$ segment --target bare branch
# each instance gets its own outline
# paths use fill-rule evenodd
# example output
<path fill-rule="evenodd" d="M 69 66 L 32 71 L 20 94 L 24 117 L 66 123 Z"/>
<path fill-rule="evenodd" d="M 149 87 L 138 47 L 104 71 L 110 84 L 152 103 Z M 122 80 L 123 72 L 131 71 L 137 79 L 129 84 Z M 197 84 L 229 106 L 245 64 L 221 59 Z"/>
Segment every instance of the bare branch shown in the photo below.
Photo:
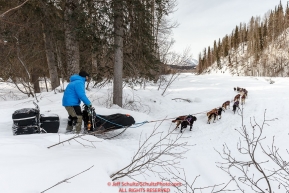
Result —
<path fill-rule="evenodd" d="M 21 7 L 27 2 L 29 1 L 27 0 L 26 1 L 19 5 L 15 7 L 8 10 L 2 14 L 1 13 L 0 17 L 3 17 L 8 13 L 13 10 L 15 10 Z"/>
<path fill-rule="evenodd" d="M 224 161 L 223 163 L 219 163 L 218 167 L 228 174 L 231 178 L 236 184 L 240 191 L 245 192 L 245 191 L 242 185 L 249 187 L 256 192 L 266 192 L 273 193 L 272 185 L 274 181 L 281 183 L 286 190 L 289 186 L 286 186 L 286 178 L 284 178 L 284 172 L 282 173 L 280 172 L 283 168 L 288 166 L 288 164 L 280 164 L 284 161 L 278 153 L 278 148 L 273 147 L 274 139 L 271 149 L 269 147 L 269 152 L 266 152 L 262 145 L 262 141 L 266 138 L 263 133 L 265 126 L 268 126 L 268 121 L 273 121 L 277 119 L 266 120 L 266 115 L 266 110 L 265 110 L 263 119 L 262 124 L 257 123 L 254 117 L 250 118 L 251 130 L 247 129 L 243 122 L 243 108 L 241 111 L 242 123 L 242 127 L 236 130 L 240 135 L 239 141 L 237 144 L 237 149 L 240 154 L 247 156 L 247 159 L 240 160 L 235 158 L 232 154 L 228 146 L 224 143 L 222 153 L 216 150 Z M 276 170 L 268 169 L 264 164 L 269 162 L 270 160 L 261 161 L 257 159 L 257 154 L 260 149 L 261 148 L 264 153 L 281 168 Z M 241 172 L 241 176 L 239 177 L 234 176 L 232 173 L 235 169 Z M 266 186 L 263 186 L 265 182 Z M 242 142 L 246 142 L 243 144 Z M 288 172 L 286 175 L 288 176 Z M 282 179 L 283 181 L 279 180 Z"/>
<path fill-rule="evenodd" d="M 174 98 L 174 99 L 171 100 L 183 100 L 189 103 L 193 102 L 189 99 L 178 98 Z"/>
<path fill-rule="evenodd" d="M 133 178 L 134 176 L 141 175 L 148 175 L 147 170 L 155 174 L 159 174 L 160 172 L 153 169 L 157 166 L 161 168 L 165 171 L 172 167 L 176 169 L 178 168 L 179 160 L 184 158 L 184 154 L 188 151 L 188 142 L 179 142 L 179 140 L 184 138 L 181 133 L 173 134 L 174 129 L 170 129 L 167 133 L 159 132 L 158 129 L 163 121 L 159 125 L 154 128 L 152 132 L 143 142 L 139 142 L 139 147 L 129 164 L 118 171 L 110 175 L 113 181 L 125 177 Z"/>
<path fill-rule="evenodd" d="M 59 185 L 65 182 L 68 183 L 68 179 L 69 180 L 85 172 L 89 170 L 93 167 L 94 167 L 94 165 L 89 168 L 71 177 L 65 179 L 61 181 L 47 189 L 41 192 L 42 193 L 43 193 L 50 189 L 54 188 L 54 187 Z"/>
<path fill-rule="evenodd" d="M 235 189 L 227 189 L 228 185 L 234 180 L 231 179 L 228 183 L 224 183 L 218 184 L 202 187 L 194 187 L 197 185 L 195 184 L 200 175 L 196 176 L 191 184 L 189 181 L 186 176 L 185 170 L 183 168 L 182 171 L 177 173 L 170 171 L 169 170 L 170 178 L 165 177 L 160 175 L 160 177 L 163 181 L 167 181 L 174 185 L 174 186 L 177 190 L 177 192 L 188 193 L 193 193 L 197 190 L 201 191 L 209 189 L 211 193 L 225 192 L 236 191 Z M 182 176 L 180 176 L 180 173 L 182 173 Z M 218 188 L 217 190 L 215 189 Z"/>
<path fill-rule="evenodd" d="M 90 141 L 82 138 L 83 136 L 87 136 L 87 134 L 79 134 L 81 135 L 76 135 L 66 140 L 62 141 L 61 142 L 59 137 L 59 142 L 53 145 L 46 147 L 49 149 L 58 145 L 63 144 L 67 142 L 71 142 L 69 141 L 73 140 L 77 142 L 86 147 L 88 146 L 86 145 L 84 145 L 75 139 L 80 138 L 82 139 L 90 142 L 91 143 L 94 141 Z M 102 131 L 96 130 L 98 131 L 92 132 L 88 135 L 93 135 L 103 133 L 103 131 Z M 100 140 L 99 142 L 101 142 Z"/>

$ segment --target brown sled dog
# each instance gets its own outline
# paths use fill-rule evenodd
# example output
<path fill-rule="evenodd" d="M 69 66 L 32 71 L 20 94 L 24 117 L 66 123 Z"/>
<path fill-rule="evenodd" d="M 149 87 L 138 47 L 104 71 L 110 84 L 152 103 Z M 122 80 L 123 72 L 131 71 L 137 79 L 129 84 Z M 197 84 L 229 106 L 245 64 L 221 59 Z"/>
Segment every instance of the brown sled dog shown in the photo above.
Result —
<path fill-rule="evenodd" d="M 218 109 L 216 108 L 212 110 L 207 113 L 208 119 L 207 123 L 210 124 L 211 120 L 214 119 L 213 121 L 214 123 L 218 115 Z"/>
<path fill-rule="evenodd" d="M 230 101 L 227 101 L 223 103 L 222 108 L 226 110 L 227 110 L 227 107 L 230 108 Z"/>
<path fill-rule="evenodd" d="M 192 127 L 195 120 L 196 122 L 197 118 L 195 116 L 189 115 L 187 116 L 180 116 L 178 117 L 174 120 L 172 122 L 176 123 L 176 127 L 175 129 L 179 127 L 179 125 L 181 125 L 181 129 L 180 131 L 182 134 L 183 129 L 186 128 L 189 124 L 190 128 L 190 132 L 192 129 Z"/>
<path fill-rule="evenodd" d="M 237 101 L 239 101 L 240 100 L 240 96 L 242 95 L 238 94 L 234 97 L 234 102 Z"/>

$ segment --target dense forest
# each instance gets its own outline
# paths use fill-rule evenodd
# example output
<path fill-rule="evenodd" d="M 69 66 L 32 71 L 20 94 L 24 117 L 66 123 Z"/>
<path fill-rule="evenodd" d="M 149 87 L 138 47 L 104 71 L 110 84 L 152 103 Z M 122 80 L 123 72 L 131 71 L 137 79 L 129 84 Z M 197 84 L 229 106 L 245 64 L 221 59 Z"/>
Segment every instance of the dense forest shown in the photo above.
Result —
<path fill-rule="evenodd" d="M 91 74 L 95 84 L 108 80 L 114 80 L 114 95 L 121 95 L 123 81 L 137 82 L 141 80 L 158 80 L 161 74 L 164 74 L 166 69 L 165 64 L 170 64 L 179 57 L 174 54 L 168 57 L 173 40 L 170 40 L 171 30 L 176 24 L 168 20 L 167 16 L 172 13 L 176 5 L 175 0 L 103 0 L 99 1 L 91 0 L 8 0 L 0 2 L 0 61 L 1 69 L 0 73 L 1 81 L 9 81 L 15 84 L 22 92 L 32 96 L 40 91 L 39 86 L 39 80 L 44 80 L 47 84 L 47 90 L 54 89 L 60 85 L 60 81 L 69 80 L 70 75 L 77 73 L 81 70 L 86 70 Z"/>
<path fill-rule="evenodd" d="M 212 47 L 205 48 L 202 53 L 199 54 L 199 58 L 198 73 L 208 73 L 213 69 L 218 69 L 222 71 L 228 70 L 233 74 L 251 76 L 283 76 L 281 77 L 289 76 L 288 63 L 289 65 L 289 55 L 288 51 L 289 45 L 288 37 L 289 17 L 289 8 L 288 6 L 284 9 L 280 1 L 280 4 L 266 14 L 261 19 L 259 16 L 251 18 L 248 24 L 242 22 L 233 29 L 231 34 L 217 40 L 215 40 Z"/>
<path fill-rule="evenodd" d="M 53 90 L 59 86 L 61 81 L 69 81 L 70 76 L 82 70 L 88 71 L 91 75 L 92 84 L 96 84 L 113 81 L 114 104 L 122 105 L 122 89 L 124 83 L 145 85 L 145 81 L 163 81 L 163 74 L 172 73 L 173 69 L 168 66 L 176 64 L 181 65 L 190 58 L 188 50 L 181 54 L 174 53 L 169 50 L 175 41 L 171 39 L 172 29 L 178 25 L 167 18 L 176 8 L 176 0 L 87 0 L 11 0 L 0 2 L 0 63 L 1 69 L 0 73 L 1 81 L 14 83 L 22 93 L 32 96 L 41 91 L 39 81 L 45 82 L 47 91 Z M 262 17 L 252 17 L 248 23 L 241 23 L 235 27 L 230 34 L 216 40 L 199 54 L 199 64 L 197 70 L 199 74 L 208 73 L 212 70 L 229 71 L 233 74 L 251 76 L 289 76 L 288 66 L 289 62 L 288 48 L 289 6 L 284 9 L 281 3 Z"/>

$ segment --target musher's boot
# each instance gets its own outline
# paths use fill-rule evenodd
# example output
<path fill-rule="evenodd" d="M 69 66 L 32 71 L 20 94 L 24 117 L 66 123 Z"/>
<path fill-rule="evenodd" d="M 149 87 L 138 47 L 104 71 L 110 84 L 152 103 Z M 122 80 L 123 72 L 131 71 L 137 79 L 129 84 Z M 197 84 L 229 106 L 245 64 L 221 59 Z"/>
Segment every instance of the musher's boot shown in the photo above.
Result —
<path fill-rule="evenodd" d="M 80 134 L 81 130 L 82 122 L 82 116 L 77 116 L 77 122 L 75 126 L 75 132 L 76 134 Z"/>
<path fill-rule="evenodd" d="M 73 131 L 72 120 L 73 119 L 68 118 L 68 121 L 66 129 L 66 133 L 71 133 Z"/>

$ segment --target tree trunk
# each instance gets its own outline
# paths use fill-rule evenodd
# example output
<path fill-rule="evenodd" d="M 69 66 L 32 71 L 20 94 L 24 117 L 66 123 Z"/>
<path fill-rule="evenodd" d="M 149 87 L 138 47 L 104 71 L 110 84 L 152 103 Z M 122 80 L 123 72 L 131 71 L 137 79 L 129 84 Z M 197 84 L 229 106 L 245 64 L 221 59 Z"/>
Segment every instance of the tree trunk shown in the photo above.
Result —
<path fill-rule="evenodd" d="M 47 81 L 45 75 L 43 76 L 44 78 L 46 90 L 48 93 L 49 89 L 48 91 Z"/>
<path fill-rule="evenodd" d="M 92 50 L 92 56 L 91 54 L 92 60 L 92 72 L 91 72 L 94 78 L 96 78 L 97 70 L 97 57 L 96 52 Z"/>
<path fill-rule="evenodd" d="M 34 93 L 40 93 L 39 77 L 37 74 L 33 73 L 31 79 L 32 77 L 32 82 L 34 90 Z"/>
<path fill-rule="evenodd" d="M 68 76 L 79 73 L 79 62 L 80 58 L 79 53 L 79 44 L 77 39 L 75 30 L 77 25 L 76 26 L 77 21 L 74 20 L 76 19 L 72 17 L 74 11 L 77 7 L 78 5 L 78 1 L 76 0 L 66 0 L 66 2 L 64 16 L 65 22 L 64 20 L 65 40 L 66 50 L 66 54 L 67 68 Z"/>
<path fill-rule="evenodd" d="M 52 35 L 50 30 L 46 28 L 48 27 L 47 26 L 44 22 L 42 25 L 43 29 L 43 35 L 45 44 L 45 48 L 47 61 L 50 77 L 52 90 L 53 90 L 60 85 L 57 69 L 57 64 L 55 59 L 55 55 L 53 49 Z"/>
<path fill-rule="evenodd" d="M 63 86 L 62 90 L 64 90 L 64 84 L 66 78 L 68 80 L 69 77 L 65 76 L 67 77 L 64 77 L 65 75 L 63 67 L 61 53 L 60 48 L 60 46 L 57 40 L 55 47 L 56 48 L 57 64 L 60 71 L 60 76 L 62 84 L 62 88 Z"/>
<path fill-rule="evenodd" d="M 114 0 L 113 2 L 114 22 L 114 45 L 115 43 L 114 52 L 114 72 L 113 93 L 113 104 L 117 104 L 118 106 L 122 107 L 122 85 L 123 65 L 123 37 L 124 33 L 123 24 L 122 1 L 118 0 Z"/>

